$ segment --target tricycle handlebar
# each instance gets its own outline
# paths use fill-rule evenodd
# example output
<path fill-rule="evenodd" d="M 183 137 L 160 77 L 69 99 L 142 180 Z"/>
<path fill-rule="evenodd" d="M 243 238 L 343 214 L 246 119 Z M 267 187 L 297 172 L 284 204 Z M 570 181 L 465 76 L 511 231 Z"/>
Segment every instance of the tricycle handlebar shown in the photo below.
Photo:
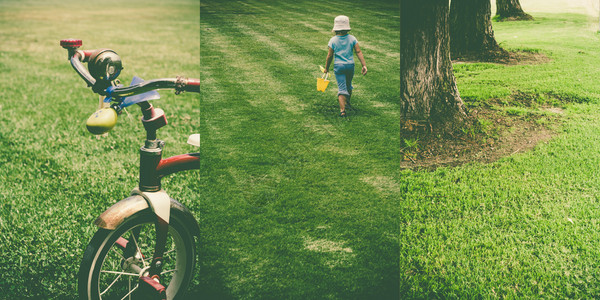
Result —
<path fill-rule="evenodd" d="M 184 91 L 193 92 L 199 92 L 199 79 L 190 79 L 179 77 L 175 78 L 170 78 L 156 79 L 142 82 L 131 86 L 111 87 L 107 88 L 105 91 L 109 96 L 116 97 L 125 97 L 139 94 L 157 89 L 175 89 L 177 94 Z"/>
<path fill-rule="evenodd" d="M 60 45 L 69 51 L 69 59 L 74 69 L 93 91 L 101 95 L 106 95 L 114 97 L 122 97 L 131 96 L 158 89 L 175 89 L 177 94 L 185 91 L 190 92 L 199 92 L 199 79 L 187 78 L 182 77 L 157 79 L 146 81 L 130 86 L 123 86 L 115 87 L 109 83 L 118 76 L 122 68 L 120 59 L 116 53 L 110 49 L 88 50 L 83 51 L 78 49 L 82 44 L 82 40 L 72 39 L 66 40 L 61 40 Z M 90 64 L 89 69 L 95 72 L 91 72 L 83 66 L 83 62 Z"/>

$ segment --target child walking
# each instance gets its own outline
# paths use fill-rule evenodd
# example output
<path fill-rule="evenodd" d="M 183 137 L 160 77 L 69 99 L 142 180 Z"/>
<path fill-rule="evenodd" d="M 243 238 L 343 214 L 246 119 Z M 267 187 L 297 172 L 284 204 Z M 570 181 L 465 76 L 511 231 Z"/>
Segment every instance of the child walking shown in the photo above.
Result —
<path fill-rule="evenodd" d="M 356 53 L 362 65 L 361 75 L 366 75 L 367 69 L 365 61 L 357 40 L 353 35 L 347 34 L 351 29 L 349 23 L 349 17 L 341 15 L 334 18 L 334 26 L 332 30 L 336 34 L 329 40 L 328 47 L 328 53 L 324 73 L 328 73 L 332 61 L 335 55 L 334 68 L 334 72 L 338 86 L 338 98 L 340 109 L 340 117 L 346 117 L 346 106 L 351 107 L 350 100 L 353 88 L 352 81 L 354 74 L 354 64 L 353 51 Z"/>

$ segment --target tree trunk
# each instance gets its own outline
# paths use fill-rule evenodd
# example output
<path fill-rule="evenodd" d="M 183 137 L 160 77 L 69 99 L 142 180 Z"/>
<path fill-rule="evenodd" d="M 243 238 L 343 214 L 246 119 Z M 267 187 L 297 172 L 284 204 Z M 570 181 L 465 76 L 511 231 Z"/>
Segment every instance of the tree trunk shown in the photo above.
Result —
<path fill-rule="evenodd" d="M 519 0 L 496 0 L 496 6 L 497 10 L 496 15 L 498 21 L 526 20 L 533 20 L 533 17 L 522 10 Z"/>
<path fill-rule="evenodd" d="M 453 59 L 468 56 L 480 60 L 486 60 L 486 58 L 495 58 L 499 56 L 507 56 L 507 52 L 502 49 L 495 40 L 491 19 L 491 5 L 489 0 L 452 0 L 450 10 L 450 33 L 451 55 Z"/>
<path fill-rule="evenodd" d="M 454 130 L 461 126 L 466 117 L 466 110 L 457 88 L 450 58 L 449 31 L 448 21 L 449 13 L 449 5 L 448 0 L 428 0 L 424 1 L 402 0 L 401 5 L 401 96 L 401 117 L 404 124 L 428 123 L 443 131 Z"/>

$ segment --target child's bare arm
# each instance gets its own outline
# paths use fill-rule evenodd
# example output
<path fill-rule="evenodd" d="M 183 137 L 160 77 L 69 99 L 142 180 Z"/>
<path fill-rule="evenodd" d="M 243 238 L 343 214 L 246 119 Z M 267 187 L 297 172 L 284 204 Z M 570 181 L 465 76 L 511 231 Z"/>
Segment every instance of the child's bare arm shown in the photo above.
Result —
<path fill-rule="evenodd" d="M 329 69 L 331 62 L 332 62 L 334 53 L 332 48 L 330 47 L 328 47 L 328 54 L 326 59 L 325 72 L 326 73 L 330 72 L 329 71 Z"/>
<path fill-rule="evenodd" d="M 357 42 L 354 47 L 355 52 L 357 55 L 360 61 L 362 66 L 362 70 L 361 71 L 362 75 L 366 75 L 367 71 L 366 63 L 362 52 Z"/>

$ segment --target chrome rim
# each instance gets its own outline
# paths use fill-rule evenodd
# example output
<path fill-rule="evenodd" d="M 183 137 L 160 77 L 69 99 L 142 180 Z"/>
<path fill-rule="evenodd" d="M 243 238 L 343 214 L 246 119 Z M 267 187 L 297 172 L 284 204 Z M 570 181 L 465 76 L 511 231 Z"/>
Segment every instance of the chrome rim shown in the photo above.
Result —
<path fill-rule="evenodd" d="M 104 256 L 98 276 L 98 291 L 100 299 L 131 299 L 133 294 L 139 287 L 138 279 L 142 276 L 146 276 L 152 259 L 156 237 L 154 223 L 146 223 L 134 226 L 121 235 L 110 247 L 108 253 Z M 166 251 L 163 257 L 164 265 L 161 275 L 161 284 L 167 288 L 167 299 L 173 299 L 183 282 L 187 265 L 187 251 L 182 237 L 173 227 L 169 227 L 169 233 L 166 246 Z M 132 243 L 136 246 L 123 248 L 124 240 L 127 244 Z"/>

